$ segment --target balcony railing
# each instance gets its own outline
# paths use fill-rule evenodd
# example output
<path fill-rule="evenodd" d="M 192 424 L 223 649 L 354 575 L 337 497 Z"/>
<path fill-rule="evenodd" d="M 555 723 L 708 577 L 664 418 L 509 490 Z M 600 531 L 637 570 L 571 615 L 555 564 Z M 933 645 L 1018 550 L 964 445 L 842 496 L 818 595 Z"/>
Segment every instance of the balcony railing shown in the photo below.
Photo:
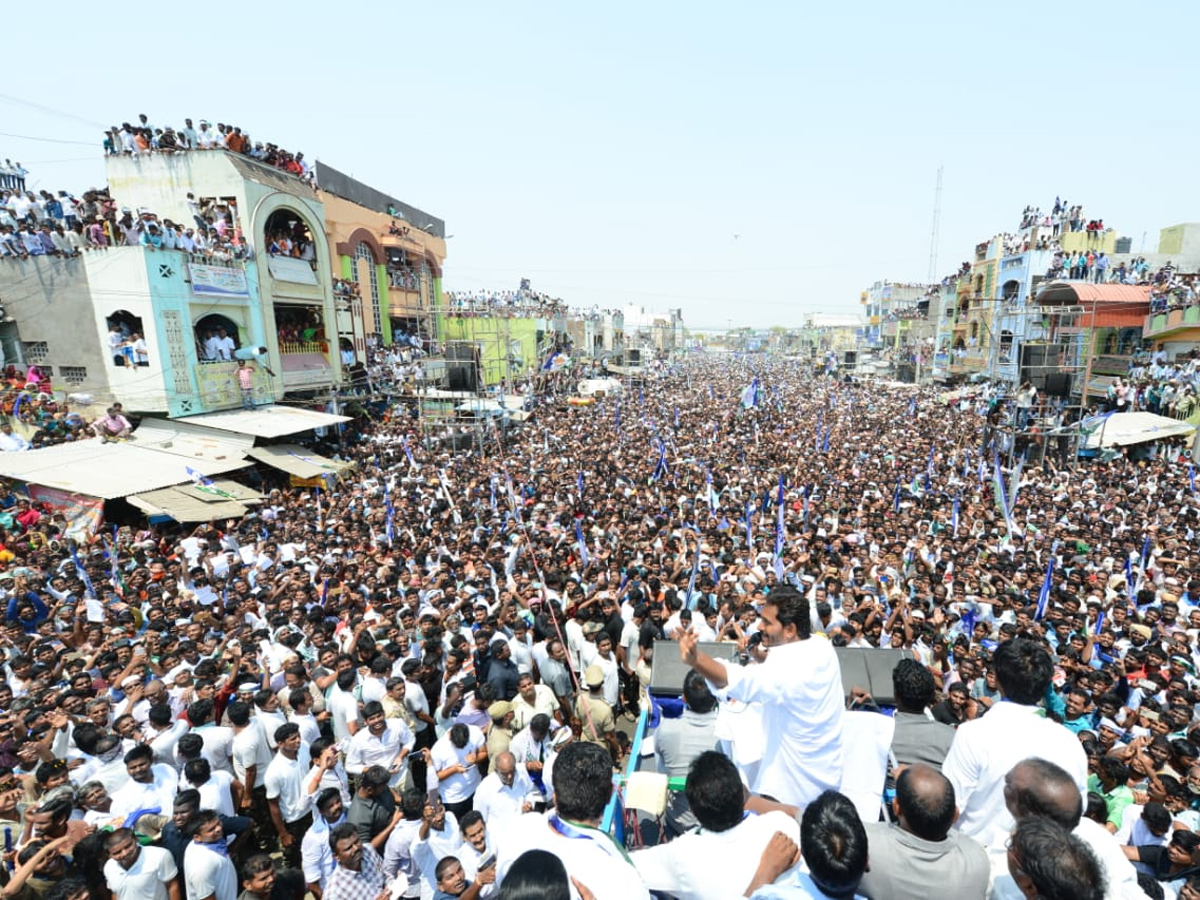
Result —
<path fill-rule="evenodd" d="M 281 342 L 279 346 L 281 354 L 300 354 L 323 353 L 327 350 L 324 342 Z"/>

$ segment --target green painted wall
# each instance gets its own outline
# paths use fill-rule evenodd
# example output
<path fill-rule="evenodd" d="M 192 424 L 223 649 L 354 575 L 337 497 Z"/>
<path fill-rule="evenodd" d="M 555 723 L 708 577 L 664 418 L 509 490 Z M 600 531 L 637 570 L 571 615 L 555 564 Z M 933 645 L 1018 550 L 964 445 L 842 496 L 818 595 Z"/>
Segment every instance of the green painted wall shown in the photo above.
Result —
<path fill-rule="evenodd" d="M 468 318 L 439 315 L 438 320 L 439 341 L 468 341 L 479 345 L 485 383 L 489 386 L 499 384 L 506 375 L 518 376 L 537 364 L 538 319 L 514 319 Z M 510 351 L 521 358 L 520 367 L 515 364 L 510 367 L 508 360 Z"/>
<path fill-rule="evenodd" d="M 389 282 L 387 272 L 386 265 L 380 263 L 376 268 L 376 280 L 378 285 L 381 326 L 382 333 L 381 338 L 384 346 L 390 346 L 393 342 L 393 335 L 390 320 L 388 300 L 388 287 Z"/>

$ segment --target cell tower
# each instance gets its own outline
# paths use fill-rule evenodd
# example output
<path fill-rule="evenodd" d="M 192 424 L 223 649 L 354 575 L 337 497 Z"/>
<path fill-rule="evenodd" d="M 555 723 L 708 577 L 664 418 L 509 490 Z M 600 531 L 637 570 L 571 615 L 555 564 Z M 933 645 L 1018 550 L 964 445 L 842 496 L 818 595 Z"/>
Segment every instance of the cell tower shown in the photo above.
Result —
<path fill-rule="evenodd" d="M 934 283 L 937 273 L 937 256 L 940 220 L 941 202 L 944 166 L 940 163 L 937 174 L 935 193 L 935 200 L 932 224 L 928 275 L 927 280 L 930 284 Z"/>

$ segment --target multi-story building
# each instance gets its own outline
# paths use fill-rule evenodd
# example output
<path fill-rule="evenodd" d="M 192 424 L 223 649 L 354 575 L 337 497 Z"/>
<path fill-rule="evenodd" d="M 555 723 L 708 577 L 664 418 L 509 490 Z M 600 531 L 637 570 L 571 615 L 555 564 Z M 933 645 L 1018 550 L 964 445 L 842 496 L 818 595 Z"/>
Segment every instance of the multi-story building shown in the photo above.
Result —
<path fill-rule="evenodd" d="M 113 155 L 106 159 L 109 193 L 124 214 L 199 232 L 223 217 L 245 252 L 237 259 L 138 245 L 88 251 L 77 257 L 37 257 L 0 264 L 0 297 L 8 323 L 0 323 L 0 342 L 7 360 L 42 365 L 64 389 L 104 404 L 120 400 L 129 411 L 184 416 L 241 405 L 235 372 L 242 357 L 254 368 L 254 396 L 257 403 L 327 397 L 343 382 L 343 367 L 362 362 L 368 341 L 391 343 L 394 330 L 431 337 L 445 251 L 443 222 L 322 166 L 329 183 L 320 191 L 304 180 L 240 154 L 216 150 L 173 154 Z M 234 359 L 214 358 L 213 341 L 232 343 Z"/>
<path fill-rule="evenodd" d="M 316 166 L 320 197 L 324 208 L 326 235 L 336 275 L 358 286 L 339 299 L 339 333 L 344 341 L 351 341 L 360 355 L 367 344 L 386 345 L 399 341 L 415 342 L 427 347 L 436 339 L 436 311 L 442 304 L 442 274 L 446 251 L 444 221 L 318 162 Z"/>

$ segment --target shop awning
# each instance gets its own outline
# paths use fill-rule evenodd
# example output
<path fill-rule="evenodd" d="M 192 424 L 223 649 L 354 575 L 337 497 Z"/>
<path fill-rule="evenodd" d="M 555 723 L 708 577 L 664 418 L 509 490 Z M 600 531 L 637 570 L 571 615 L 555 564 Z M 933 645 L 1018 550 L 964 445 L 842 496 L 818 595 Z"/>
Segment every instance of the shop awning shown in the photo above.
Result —
<path fill-rule="evenodd" d="M 240 518 L 246 514 L 248 507 L 243 503 L 233 499 L 212 495 L 203 500 L 187 487 L 173 487 L 128 496 L 127 501 L 150 516 L 165 515 L 181 523 L 203 522 L 226 518 Z"/>
<path fill-rule="evenodd" d="M 302 408 L 273 405 L 250 410 L 238 409 L 186 417 L 177 421 L 190 425 L 264 438 L 277 438 L 318 428 L 324 428 L 350 421 L 349 417 L 334 415 Z"/>
<path fill-rule="evenodd" d="M 312 478 L 330 474 L 338 475 L 346 469 L 351 468 L 351 464 L 334 460 L 315 453 L 307 448 L 293 444 L 282 444 L 254 448 L 248 451 L 248 456 L 275 468 L 300 478 Z"/>
<path fill-rule="evenodd" d="M 243 458 L 254 442 L 253 436 L 229 432 L 223 432 L 186 423 L 181 420 L 170 420 L 154 418 L 144 418 L 135 432 L 135 441 L 139 447 L 146 447 L 175 455 L 198 459 L 221 460 Z"/>
<path fill-rule="evenodd" d="M 104 499 L 114 499 L 193 481 L 193 476 L 189 469 L 203 476 L 212 476 L 246 467 L 249 463 L 241 456 L 223 459 L 187 458 L 158 449 L 138 445 L 135 441 L 102 444 L 93 439 L 24 452 L 0 453 L 0 476 Z"/>
<path fill-rule="evenodd" d="M 1084 419 L 1081 423 L 1086 448 L 1126 446 L 1179 436 L 1187 436 L 1196 431 L 1195 427 L 1183 421 L 1146 412 L 1106 413 Z"/>

